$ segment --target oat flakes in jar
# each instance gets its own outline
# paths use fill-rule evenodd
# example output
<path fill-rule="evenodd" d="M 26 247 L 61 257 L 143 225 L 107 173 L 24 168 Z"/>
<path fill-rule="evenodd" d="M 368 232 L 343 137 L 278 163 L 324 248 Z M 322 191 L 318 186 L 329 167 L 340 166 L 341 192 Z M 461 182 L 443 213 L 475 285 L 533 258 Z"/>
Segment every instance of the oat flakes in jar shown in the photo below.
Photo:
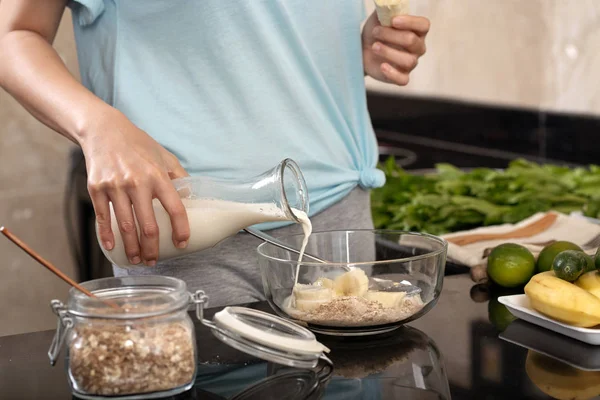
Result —
<path fill-rule="evenodd" d="M 245 307 L 227 307 L 214 314 L 212 321 L 204 318 L 204 310 L 208 303 L 208 297 L 201 289 L 192 294 L 188 292 L 185 282 L 176 278 L 160 276 L 129 276 L 93 280 L 79 284 L 97 297 L 89 297 L 72 287 L 66 305 L 56 299 L 52 301 L 52 309 L 58 317 L 58 327 L 48 354 L 53 365 L 57 361 L 62 346 L 66 347 L 68 378 L 73 394 L 77 397 L 87 399 L 148 399 L 172 396 L 190 389 L 195 381 L 197 353 L 194 324 L 188 312 L 189 306 L 195 306 L 195 316 L 203 326 L 209 328 L 213 335 L 231 347 L 271 362 L 300 369 L 330 369 L 332 364 L 325 354 L 330 350 L 318 341 L 312 332 L 292 322 L 271 314 Z"/>
<path fill-rule="evenodd" d="M 98 297 L 91 298 L 72 287 L 66 306 L 56 299 L 52 303 L 52 308 L 59 317 L 58 328 L 49 353 L 52 364 L 56 361 L 63 343 L 67 350 L 67 366 L 69 383 L 74 394 L 82 398 L 103 398 L 109 396 L 119 398 L 147 398 L 168 396 L 183 392 L 192 387 L 196 372 L 196 346 L 194 325 L 187 311 L 190 304 L 190 296 L 183 281 L 174 278 L 158 276 L 137 276 L 99 279 L 81 284 Z"/>

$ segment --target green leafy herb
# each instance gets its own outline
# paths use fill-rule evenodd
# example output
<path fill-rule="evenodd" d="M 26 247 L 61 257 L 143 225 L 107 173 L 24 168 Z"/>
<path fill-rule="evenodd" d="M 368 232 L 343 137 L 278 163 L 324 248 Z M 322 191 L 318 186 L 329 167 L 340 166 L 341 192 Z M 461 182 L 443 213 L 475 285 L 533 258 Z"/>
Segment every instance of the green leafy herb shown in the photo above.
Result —
<path fill-rule="evenodd" d="M 600 218 L 600 166 L 593 165 L 588 168 L 571 168 L 553 165 L 541 165 L 521 159 L 513 161 L 506 170 L 479 168 L 465 172 L 449 164 L 437 164 L 435 173 L 424 175 L 410 174 L 397 165 L 391 156 L 380 168 L 386 173 L 387 185 L 372 191 L 372 209 L 375 226 L 379 228 L 427 232 L 437 235 L 476 227 L 518 222 L 538 212 L 555 210 L 566 213 L 581 211 L 588 217 Z"/>

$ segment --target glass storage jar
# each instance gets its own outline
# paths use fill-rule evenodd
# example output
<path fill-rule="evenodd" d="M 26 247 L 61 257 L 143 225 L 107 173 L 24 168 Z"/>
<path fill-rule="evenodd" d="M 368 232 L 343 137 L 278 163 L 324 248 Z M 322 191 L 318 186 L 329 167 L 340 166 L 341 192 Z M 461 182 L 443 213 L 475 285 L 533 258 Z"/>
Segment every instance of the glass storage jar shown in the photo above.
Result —
<path fill-rule="evenodd" d="M 95 280 L 82 284 L 98 298 L 89 297 L 74 288 L 70 290 L 66 306 L 57 300 L 52 301 L 52 307 L 59 317 L 58 330 L 49 353 L 50 359 L 54 363 L 64 341 L 68 352 L 67 359 L 68 377 L 73 393 L 82 398 L 92 398 L 108 396 L 127 396 L 140 395 L 139 398 L 149 398 L 175 394 L 189 389 L 193 384 L 196 372 L 196 343 L 193 323 L 187 312 L 190 296 L 183 281 L 167 277 L 145 276 L 141 277 L 120 277 Z"/>
<path fill-rule="evenodd" d="M 192 294 L 188 292 L 185 282 L 176 278 L 161 276 L 128 276 L 94 280 L 82 283 L 95 297 L 89 297 L 74 288 L 70 290 L 66 305 L 57 300 L 52 300 L 52 307 L 58 318 L 57 330 L 48 353 L 51 363 L 55 364 L 63 344 L 67 349 L 67 373 L 72 392 L 78 397 L 86 399 L 110 398 L 117 399 L 149 399 L 175 395 L 192 388 L 197 371 L 197 351 L 194 325 L 187 308 L 195 304 L 197 319 L 219 339 L 232 347 L 268 361 L 299 368 L 311 369 L 316 367 L 320 359 L 331 365 L 324 353 L 329 352 L 309 330 L 274 315 L 242 307 L 226 307 L 214 315 L 213 320 L 204 319 L 203 311 L 208 303 L 208 298 L 201 289 Z"/>

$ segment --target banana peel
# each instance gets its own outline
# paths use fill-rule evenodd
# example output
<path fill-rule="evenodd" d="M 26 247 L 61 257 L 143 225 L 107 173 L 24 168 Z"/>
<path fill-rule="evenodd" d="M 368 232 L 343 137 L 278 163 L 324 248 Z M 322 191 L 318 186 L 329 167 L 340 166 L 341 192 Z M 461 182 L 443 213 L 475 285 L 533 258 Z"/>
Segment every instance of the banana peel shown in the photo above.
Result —
<path fill-rule="evenodd" d="M 594 398 L 600 394 L 600 372 L 596 371 L 586 371 L 580 370 L 541 354 L 529 350 L 527 356 L 525 366 L 526 372 L 530 379 L 541 391 L 555 399 L 564 400 L 586 400 Z"/>
<path fill-rule="evenodd" d="M 596 297 L 600 298 L 600 271 L 593 271 L 583 274 L 575 283 L 577 286 L 587 291 Z"/>
<path fill-rule="evenodd" d="M 555 276 L 553 271 L 548 271 L 534 275 L 525 287 L 525 292 L 533 309 L 558 321 L 577 327 L 582 327 L 589 328 L 600 324 L 600 298 L 595 296 L 587 291 L 569 282 L 563 280 Z"/>

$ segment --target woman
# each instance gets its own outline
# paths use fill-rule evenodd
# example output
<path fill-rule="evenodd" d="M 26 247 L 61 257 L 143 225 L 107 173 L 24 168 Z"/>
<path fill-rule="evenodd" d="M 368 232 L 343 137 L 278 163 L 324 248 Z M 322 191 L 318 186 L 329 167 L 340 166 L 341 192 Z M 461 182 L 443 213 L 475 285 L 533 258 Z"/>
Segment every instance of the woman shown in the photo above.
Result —
<path fill-rule="evenodd" d="M 363 0 L 205 0 L 199 1 L 137 0 L 1 0 L 0 7 L 0 85 L 42 122 L 82 147 L 88 173 L 88 187 L 97 218 L 102 245 L 110 251 L 115 241 L 110 223 L 109 202 L 113 204 L 128 258 L 141 268 L 130 270 L 115 269 L 115 274 L 166 274 L 186 279 L 190 290 L 205 288 L 213 305 L 249 302 L 263 297 L 254 255 L 257 241 L 243 233 L 212 249 L 157 266 L 158 231 L 151 203 L 156 197 L 169 213 L 173 227 L 172 240 L 177 247 L 186 248 L 190 231 L 184 207 L 169 180 L 194 173 L 218 177 L 249 177 L 267 170 L 288 156 L 301 166 L 309 188 L 311 218 L 315 229 L 371 228 L 368 189 L 384 185 L 384 175 L 376 169 L 377 147 L 366 104 L 364 74 L 385 82 L 406 86 L 419 57 L 424 54 L 429 22 L 424 17 L 398 16 L 391 27 L 382 27 L 373 13 L 361 31 L 360 26 L 365 17 Z M 82 84 L 72 76 L 51 46 L 66 6 L 72 7 Z M 262 225 L 274 235 L 296 232 L 298 226 Z M 133 210 L 141 232 L 137 233 Z"/>

